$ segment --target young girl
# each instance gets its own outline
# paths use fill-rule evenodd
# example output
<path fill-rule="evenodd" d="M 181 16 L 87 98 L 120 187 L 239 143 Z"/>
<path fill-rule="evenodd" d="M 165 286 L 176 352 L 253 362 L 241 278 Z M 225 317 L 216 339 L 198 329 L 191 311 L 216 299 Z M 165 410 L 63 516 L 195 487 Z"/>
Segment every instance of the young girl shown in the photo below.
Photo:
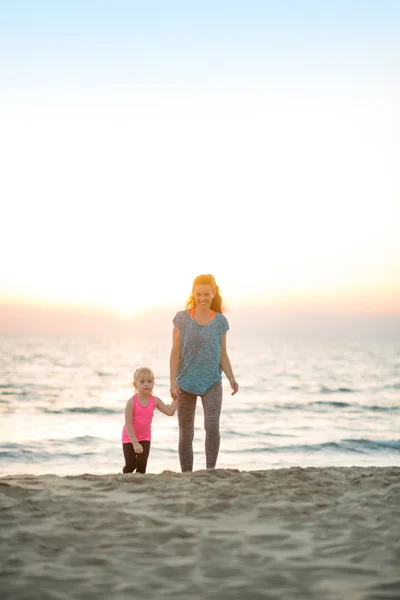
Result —
<path fill-rule="evenodd" d="M 220 440 L 219 423 L 222 399 L 222 371 L 229 380 L 233 395 L 238 392 L 239 386 L 235 378 L 227 351 L 226 335 L 230 325 L 223 314 L 222 299 L 214 277 L 210 274 L 196 276 L 192 286 L 192 292 L 186 305 L 186 310 L 177 312 L 173 320 L 173 342 L 170 358 L 171 397 L 175 399 L 179 398 L 178 412 L 179 432 L 179 455 L 182 471 L 193 471 L 193 449 L 194 425 L 197 397 L 201 396 L 204 412 L 204 425 L 206 433 L 205 448 L 207 469 L 215 468 L 219 451 Z"/>
<path fill-rule="evenodd" d="M 174 416 L 178 402 L 175 398 L 168 406 L 163 403 L 161 399 L 152 395 L 155 380 L 153 371 L 149 368 L 143 367 L 137 369 L 134 374 L 133 384 L 136 390 L 136 394 L 129 399 L 126 405 L 125 412 L 125 423 L 122 433 L 122 443 L 125 462 L 123 469 L 123 473 L 131 473 L 135 471 L 139 473 L 145 473 L 151 444 L 151 425 L 155 408 L 169 416 Z"/>

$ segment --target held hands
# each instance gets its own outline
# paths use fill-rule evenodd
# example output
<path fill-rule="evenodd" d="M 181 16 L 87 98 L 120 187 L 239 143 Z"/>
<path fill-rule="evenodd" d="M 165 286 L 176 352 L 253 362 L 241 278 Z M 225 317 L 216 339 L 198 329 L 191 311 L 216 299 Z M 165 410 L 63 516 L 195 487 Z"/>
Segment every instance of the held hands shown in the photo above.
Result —
<path fill-rule="evenodd" d="M 143 449 L 142 445 L 138 442 L 134 442 L 136 443 L 133 443 L 133 447 L 134 451 L 136 454 L 140 454 L 143 453 Z"/>
<path fill-rule="evenodd" d="M 170 390 L 170 394 L 172 398 L 174 401 L 178 399 L 179 393 L 179 386 L 175 383 L 171 383 Z M 230 380 L 230 384 L 232 391 L 231 395 L 235 395 L 238 391 L 239 390 L 239 386 L 235 379 L 234 378 Z"/>
<path fill-rule="evenodd" d="M 239 386 L 235 379 L 234 378 L 229 381 L 232 391 L 231 395 L 233 396 L 234 395 L 238 392 L 239 388 Z"/>
<path fill-rule="evenodd" d="M 174 401 L 178 399 L 179 393 L 179 385 L 178 387 L 177 383 L 171 383 L 170 388 L 170 394 L 172 398 Z"/>

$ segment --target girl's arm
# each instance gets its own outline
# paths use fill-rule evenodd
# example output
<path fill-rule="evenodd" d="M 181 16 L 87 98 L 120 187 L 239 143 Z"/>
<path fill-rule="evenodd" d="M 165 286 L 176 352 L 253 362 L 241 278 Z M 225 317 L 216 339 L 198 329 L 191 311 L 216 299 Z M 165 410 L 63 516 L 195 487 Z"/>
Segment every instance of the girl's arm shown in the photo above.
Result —
<path fill-rule="evenodd" d="M 125 423 L 129 437 L 132 443 L 135 453 L 139 454 L 143 453 L 143 448 L 137 439 L 133 427 L 134 402 L 134 399 L 132 398 L 126 403 L 125 414 Z"/>
<path fill-rule="evenodd" d="M 175 414 L 177 406 L 177 400 L 175 399 L 172 401 L 170 405 L 166 405 L 160 398 L 156 397 L 154 398 L 155 402 L 155 406 L 164 414 L 168 416 L 172 416 Z"/>
<path fill-rule="evenodd" d="M 180 350 L 181 340 L 180 331 L 178 327 L 174 326 L 173 331 L 173 342 L 170 357 L 170 390 L 171 396 L 174 400 L 177 398 L 179 391 L 179 387 L 176 381 L 176 377 L 178 372 L 180 357 Z"/>
<path fill-rule="evenodd" d="M 220 364 L 221 368 L 225 374 L 228 379 L 232 389 L 232 395 L 236 394 L 239 388 L 238 384 L 235 379 L 227 352 L 226 333 L 222 337 Z"/>

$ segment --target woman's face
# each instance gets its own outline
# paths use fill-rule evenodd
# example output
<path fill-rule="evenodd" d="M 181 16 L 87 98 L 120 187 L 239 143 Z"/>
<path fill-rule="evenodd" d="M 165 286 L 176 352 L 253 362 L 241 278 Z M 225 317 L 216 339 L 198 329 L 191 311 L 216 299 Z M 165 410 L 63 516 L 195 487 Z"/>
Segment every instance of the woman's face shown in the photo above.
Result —
<path fill-rule="evenodd" d="M 196 306 L 206 308 L 211 306 L 211 303 L 215 295 L 213 291 L 212 285 L 208 284 L 198 284 L 194 286 L 193 292 L 193 296 L 195 301 Z"/>

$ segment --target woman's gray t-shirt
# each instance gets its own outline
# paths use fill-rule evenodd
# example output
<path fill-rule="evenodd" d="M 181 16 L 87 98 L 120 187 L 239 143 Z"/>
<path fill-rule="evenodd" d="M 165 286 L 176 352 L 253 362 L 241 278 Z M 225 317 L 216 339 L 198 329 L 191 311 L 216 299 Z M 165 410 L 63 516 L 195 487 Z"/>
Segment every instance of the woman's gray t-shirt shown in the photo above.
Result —
<path fill-rule="evenodd" d="M 222 337 L 229 329 L 229 325 L 225 316 L 217 312 L 212 320 L 207 325 L 199 325 L 191 316 L 189 310 L 177 312 L 173 320 L 174 325 L 180 330 L 181 341 L 180 352 L 180 361 L 177 376 L 177 383 L 182 390 L 192 394 L 203 395 L 216 383 L 222 380 L 222 371 L 220 364 Z"/>

